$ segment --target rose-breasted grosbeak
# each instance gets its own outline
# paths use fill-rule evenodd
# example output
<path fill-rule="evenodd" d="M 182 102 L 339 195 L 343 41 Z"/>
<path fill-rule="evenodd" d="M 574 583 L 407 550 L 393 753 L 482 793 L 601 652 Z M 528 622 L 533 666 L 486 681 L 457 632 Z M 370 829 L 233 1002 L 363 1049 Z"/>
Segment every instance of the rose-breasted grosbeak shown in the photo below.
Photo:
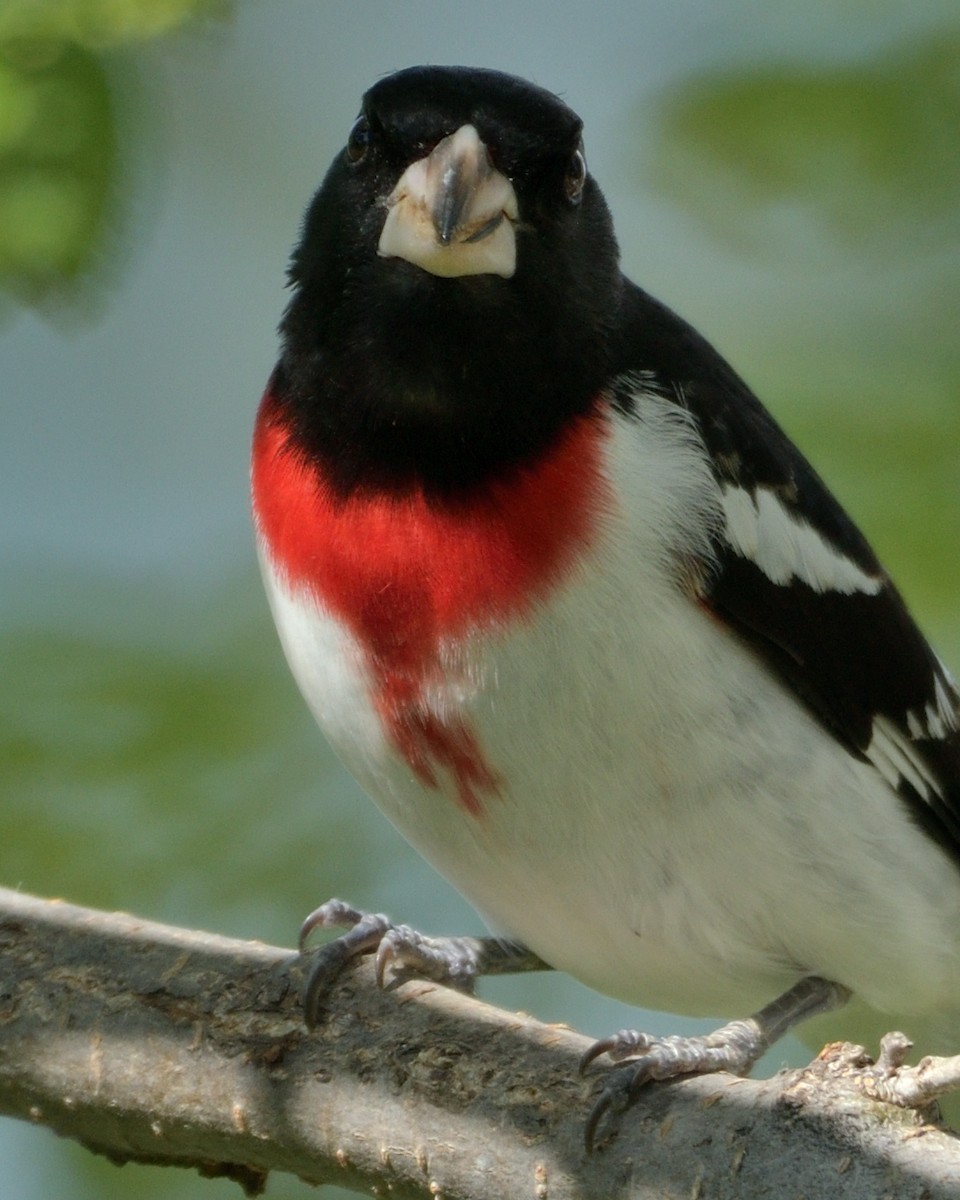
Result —
<path fill-rule="evenodd" d="M 434 67 L 406 70 L 377 82 L 309 209 L 290 272 L 294 292 L 282 324 L 283 350 L 258 414 L 253 453 L 253 504 L 266 587 L 289 664 L 320 725 L 359 780 L 408 839 L 511 941 L 427 938 L 332 902 L 305 924 L 354 924 L 317 967 L 306 994 L 309 1019 L 332 964 L 365 949 L 463 979 L 481 970 L 551 964 L 624 1001 L 700 1015 L 767 1007 L 710 1037 L 657 1042 L 626 1032 L 597 1045 L 617 1058 L 640 1055 L 630 1080 L 722 1067 L 742 1072 L 792 1023 L 856 996 L 880 1013 L 913 1015 L 946 1039 L 960 1027 L 960 697 L 863 536 L 737 374 L 694 330 L 622 275 L 608 209 L 585 164 L 579 117 L 548 91 L 493 71 Z"/>

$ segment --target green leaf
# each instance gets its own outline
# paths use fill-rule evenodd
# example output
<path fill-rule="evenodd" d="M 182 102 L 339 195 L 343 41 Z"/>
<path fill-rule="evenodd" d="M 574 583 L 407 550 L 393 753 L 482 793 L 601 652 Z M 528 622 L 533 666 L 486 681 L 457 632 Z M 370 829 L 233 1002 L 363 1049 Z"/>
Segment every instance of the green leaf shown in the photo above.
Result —
<path fill-rule="evenodd" d="M 0 15 L 0 43 L 11 40 L 68 41 L 91 48 L 113 46 L 156 37 L 174 30 L 198 17 L 223 15 L 230 7 L 226 0 L 5 0 Z"/>
<path fill-rule="evenodd" d="M 166 34 L 188 21 L 229 11 L 225 0 L 7 0 L 0 9 L 0 287 L 28 304 L 63 295 L 84 275 L 110 257 L 117 223 L 113 218 L 129 187 L 122 174 L 117 131 L 117 97 L 112 91 L 109 49 Z"/>
<path fill-rule="evenodd" d="M 769 66 L 737 74 L 699 78 L 664 98 L 655 177 L 672 198 L 727 241 L 755 252 L 775 251 L 781 257 L 787 247 L 784 230 L 790 226 L 798 254 L 827 237 L 849 251 L 912 255 L 919 249 L 960 240 L 960 34 L 949 33 L 863 63 L 826 67 Z"/>
<path fill-rule="evenodd" d="M 90 52 L 65 43 L 20 43 L 4 47 L 0 60 L 0 279 L 23 298 L 33 299 L 73 278 L 90 262 L 102 242 L 117 152 L 110 96 L 103 67 Z"/>

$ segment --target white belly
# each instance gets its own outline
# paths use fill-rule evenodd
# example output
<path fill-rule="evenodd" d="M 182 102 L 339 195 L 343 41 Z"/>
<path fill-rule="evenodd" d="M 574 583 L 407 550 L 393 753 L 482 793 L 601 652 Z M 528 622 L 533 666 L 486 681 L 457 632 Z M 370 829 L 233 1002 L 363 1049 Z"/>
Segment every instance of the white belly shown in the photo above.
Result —
<path fill-rule="evenodd" d="M 955 867 L 919 833 L 904 828 L 899 800 L 871 766 L 857 762 L 820 729 L 741 644 L 692 603 L 680 603 L 659 546 L 647 544 L 623 516 L 582 572 L 555 590 L 530 618 L 507 629 L 484 631 L 446 649 L 450 678 L 430 692 L 430 704 L 444 720 L 463 717 L 500 781 L 473 813 L 463 806 L 449 772 L 438 771 L 436 788 L 424 784 L 397 751 L 376 710 L 364 657 L 350 635 L 307 596 L 290 594 L 265 560 L 265 574 L 274 614 L 291 667 L 317 720 L 359 781 L 410 842 L 498 929 L 525 942 L 548 961 L 603 992 L 646 1006 L 691 1013 L 743 1013 L 767 1001 L 808 971 L 849 985 L 875 1008 L 932 1011 L 952 1003 L 960 982 L 960 894 Z M 670 464 L 654 444 L 648 480 L 632 456 L 629 478 L 620 479 L 616 438 L 608 466 L 619 490 L 634 489 L 634 505 L 658 504 L 669 489 Z"/>

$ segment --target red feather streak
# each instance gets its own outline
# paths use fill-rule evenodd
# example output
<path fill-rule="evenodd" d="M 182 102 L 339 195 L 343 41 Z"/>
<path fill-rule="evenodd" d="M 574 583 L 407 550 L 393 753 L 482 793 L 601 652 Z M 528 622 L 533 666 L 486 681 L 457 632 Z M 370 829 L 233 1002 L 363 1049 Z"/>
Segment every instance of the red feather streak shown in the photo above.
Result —
<path fill-rule="evenodd" d="M 498 781 L 470 727 L 461 718 L 438 714 L 425 700 L 425 690 L 444 679 L 441 651 L 472 633 L 492 629 L 529 615 L 538 601 L 557 585 L 592 541 L 600 512 L 609 505 L 600 459 L 606 428 L 598 414 L 577 419 L 543 459 L 466 501 L 432 502 L 419 491 L 397 497 L 362 491 L 345 500 L 335 497 L 319 470 L 294 446 L 280 408 L 268 391 L 258 414 L 253 448 L 252 481 L 255 520 L 274 567 L 292 591 L 303 591 L 352 632 L 363 652 L 373 681 L 375 703 L 392 741 L 417 777 L 428 786 L 437 786 L 436 768 L 444 767 L 453 775 L 461 805 L 474 815 L 482 811 L 480 792 L 497 793 Z"/>

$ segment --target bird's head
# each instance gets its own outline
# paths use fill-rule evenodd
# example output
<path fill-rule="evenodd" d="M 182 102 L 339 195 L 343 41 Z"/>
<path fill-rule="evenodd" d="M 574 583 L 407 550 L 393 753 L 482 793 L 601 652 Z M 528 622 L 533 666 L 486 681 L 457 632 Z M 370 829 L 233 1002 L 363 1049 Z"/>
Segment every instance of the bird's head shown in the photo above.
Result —
<path fill-rule="evenodd" d="M 585 163 L 581 118 L 554 95 L 521 79 L 483 69 L 414 67 L 382 79 L 366 92 L 359 115 L 308 210 L 289 274 L 295 292 L 282 326 L 288 370 L 302 373 L 298 391 L 346 389 L 364 414 L 364 426 L 391 425 L 396 447 L 427 432 L 469 441 L 481 461 L 492 430 L 503 458 L 506 438 L 518 460 L 573 411 L 583 411 L 604 382 L 606 336 L 615 322 L 621 287 L 617 248 L 606 204 Z"/>

